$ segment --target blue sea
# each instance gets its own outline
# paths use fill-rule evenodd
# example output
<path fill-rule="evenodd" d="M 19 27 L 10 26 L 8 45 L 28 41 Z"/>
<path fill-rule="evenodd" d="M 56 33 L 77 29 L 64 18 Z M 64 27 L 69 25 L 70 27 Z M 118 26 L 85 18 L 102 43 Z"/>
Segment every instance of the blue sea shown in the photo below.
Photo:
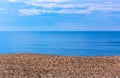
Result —
<path fill-rule="evenodd" d="M 30 31 L 23 32 L 23 31 L 16 32 L 18 31 L 14 32 L 0 32 L 0 54 L 12 54 L 27 53 L 44 54 L 56 55 L 65 56 L 119 56 L 120 54 L 120 32 L 108 31 L 109 32 L 97 31 L 88 31 L 74 32 L 54 31 L 55 32 L 49 31 L 50 32 L 44 31 L 45 32 L 32 31 L 28 32 Z"/>

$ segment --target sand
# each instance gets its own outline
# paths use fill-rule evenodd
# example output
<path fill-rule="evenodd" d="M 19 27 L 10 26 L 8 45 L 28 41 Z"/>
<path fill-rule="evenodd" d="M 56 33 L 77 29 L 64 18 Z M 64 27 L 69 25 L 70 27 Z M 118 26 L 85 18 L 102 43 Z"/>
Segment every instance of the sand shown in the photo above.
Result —
<path fill-rule="evenodd" d="M 120 58 L 119 56 L 109 57 L 71 57 L 57 56 L 47 55 L 29 54 L 11 54 L 9 55 L 0 55 L 0 78 L 120 78 Z"/>

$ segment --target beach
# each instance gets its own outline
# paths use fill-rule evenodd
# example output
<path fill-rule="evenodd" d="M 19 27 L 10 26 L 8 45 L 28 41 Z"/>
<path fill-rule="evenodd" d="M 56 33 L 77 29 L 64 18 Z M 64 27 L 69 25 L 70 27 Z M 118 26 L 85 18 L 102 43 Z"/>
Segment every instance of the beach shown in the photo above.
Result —
<path fill-rule="evenodd" d="M 115 56 L 97 57 L 99 56 L 91 57 L 77 57 L 59 56 L 49 55 L 31 54 L 7 54 L 3 55 L 0 55 L 0 78 L 120 78 L 120 58 L 119 56 Z"/>

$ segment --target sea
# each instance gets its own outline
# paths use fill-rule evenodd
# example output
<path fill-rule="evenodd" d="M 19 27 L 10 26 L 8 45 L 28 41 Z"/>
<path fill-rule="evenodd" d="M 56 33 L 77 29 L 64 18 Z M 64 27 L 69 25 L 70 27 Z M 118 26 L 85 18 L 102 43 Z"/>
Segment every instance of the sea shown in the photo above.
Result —
<path fill-rule="evenodd" d="M 19 54 L 23 53 L 42 54 L 56 55 L 61 56 L 119 56 L 120 54 L 120 32 L 118 31 L 4 31 L 2 32 L 1 30 L 0 35 L 0 54 Z"/>

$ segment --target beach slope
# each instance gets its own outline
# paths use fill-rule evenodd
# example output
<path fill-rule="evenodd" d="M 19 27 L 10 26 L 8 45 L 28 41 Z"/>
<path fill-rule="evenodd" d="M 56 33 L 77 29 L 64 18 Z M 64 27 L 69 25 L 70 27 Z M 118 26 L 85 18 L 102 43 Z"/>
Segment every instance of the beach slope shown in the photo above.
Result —
<path fill-rule="evenodd" d="M 30 54 L 10 54 L 8 55 L 0 55 L 0 78 L 120 78 L 120 58 L 119 56 L 111 57 L 72 57 L 56 56 L 48 55 Z"/>

